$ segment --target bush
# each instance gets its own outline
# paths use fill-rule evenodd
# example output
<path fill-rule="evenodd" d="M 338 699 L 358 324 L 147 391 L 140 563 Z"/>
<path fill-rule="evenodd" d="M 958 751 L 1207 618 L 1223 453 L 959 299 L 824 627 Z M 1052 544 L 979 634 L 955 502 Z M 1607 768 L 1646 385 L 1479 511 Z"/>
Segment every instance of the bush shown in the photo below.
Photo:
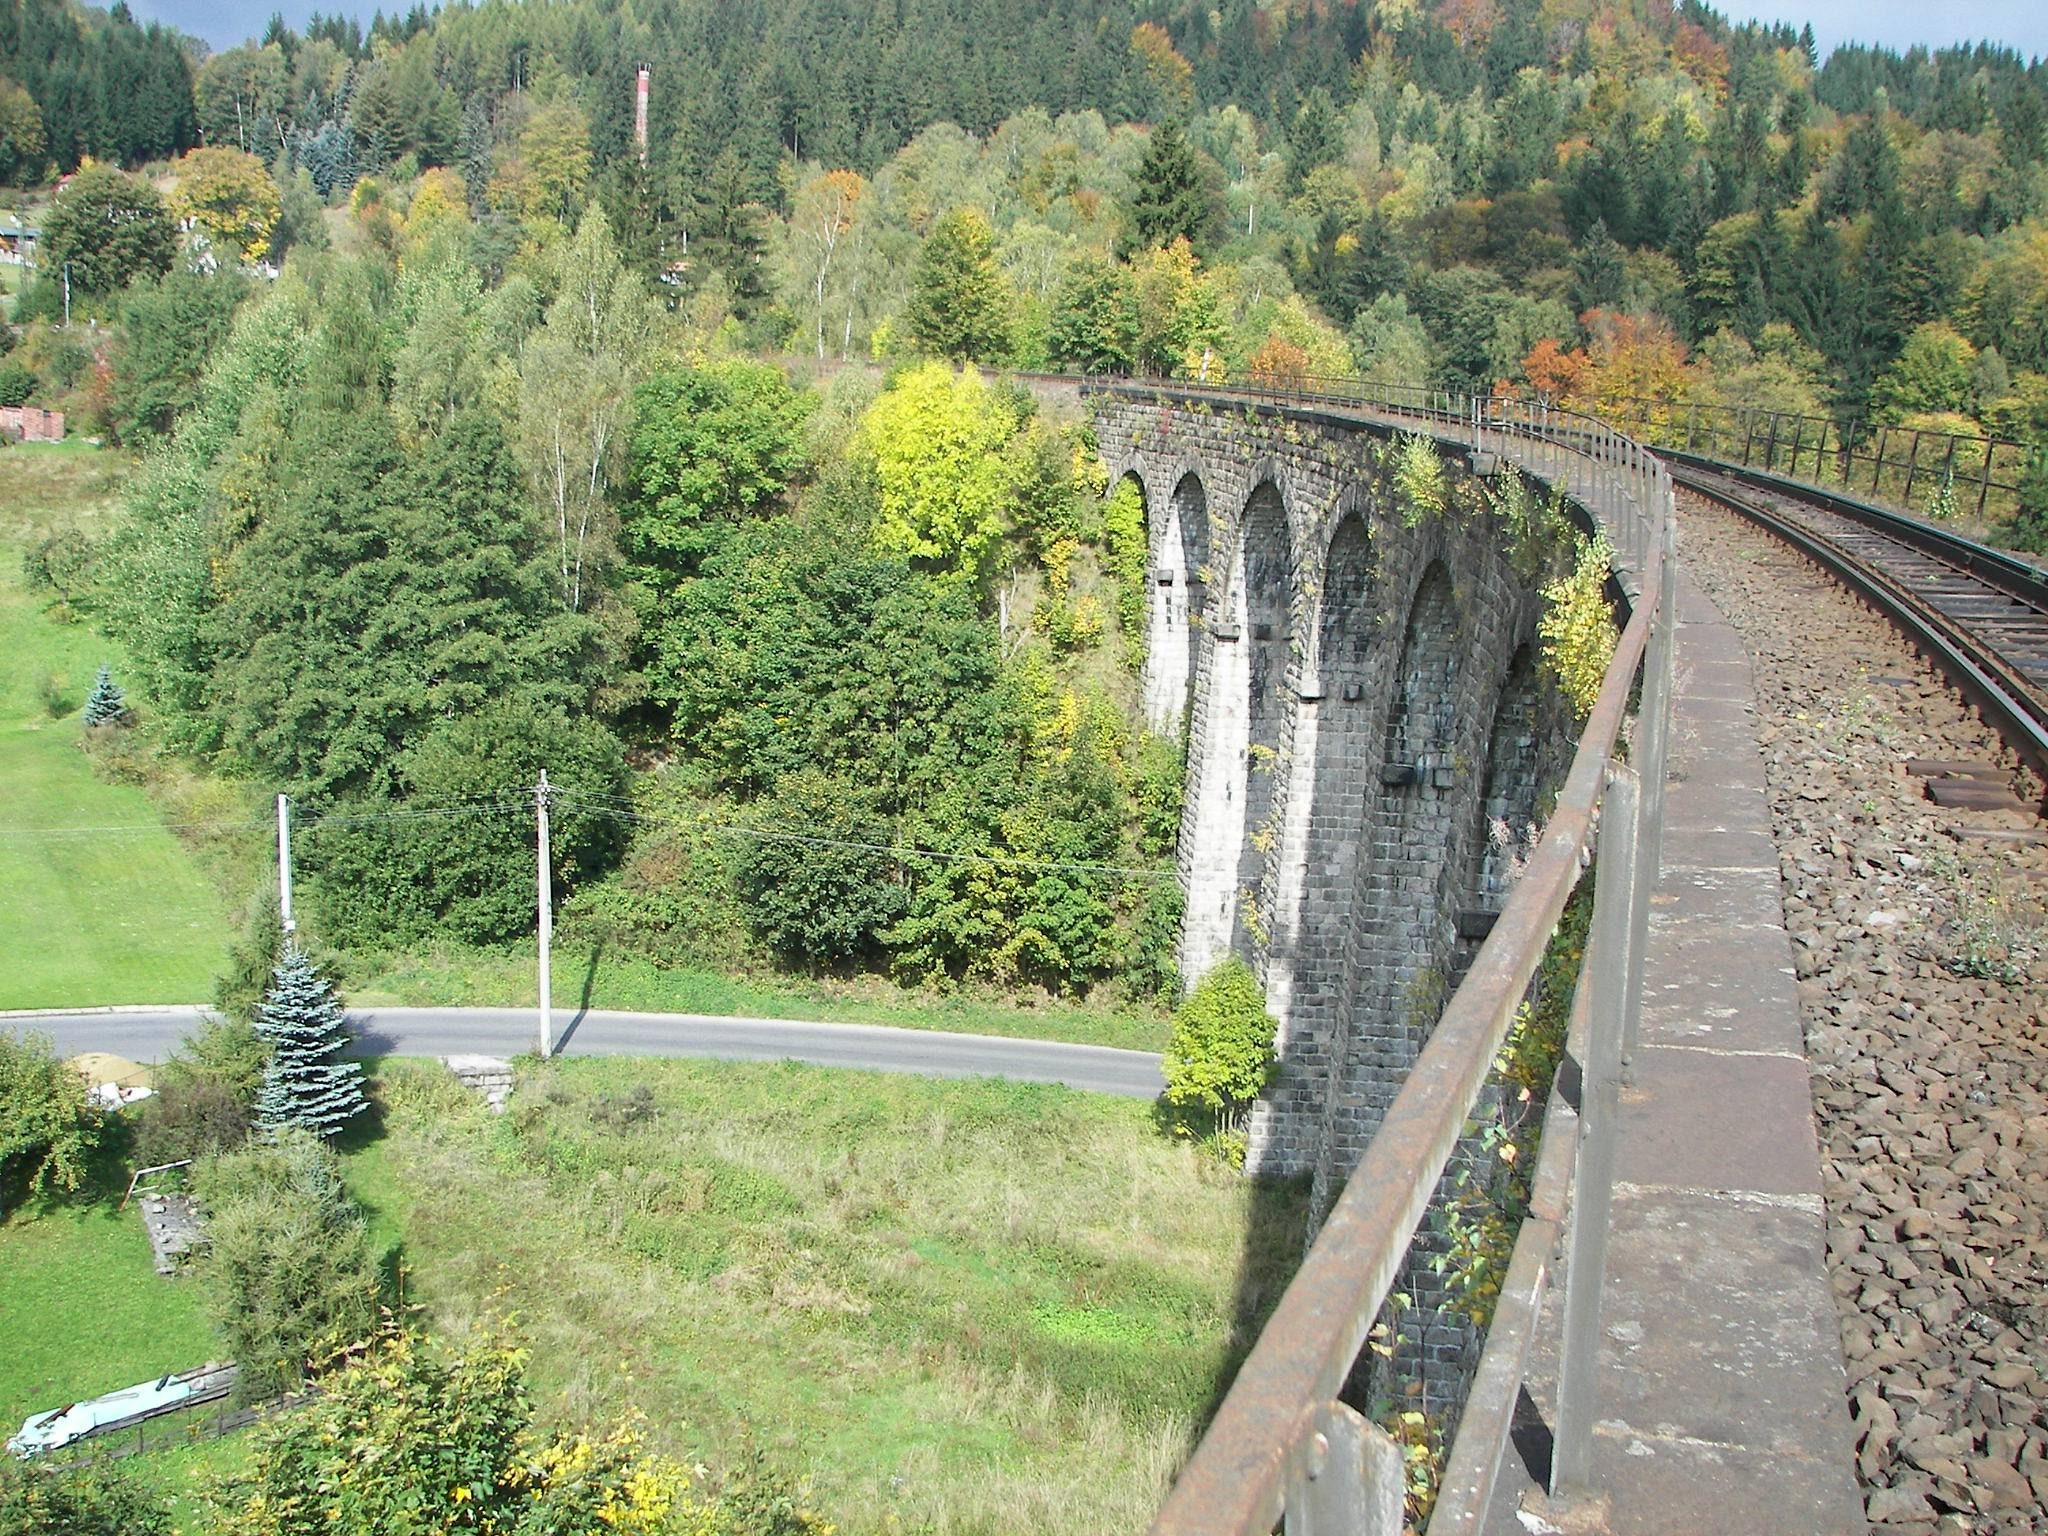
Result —
<path fill-rule="evenodd" d="M 89 1463 L 55 1469 L 16 1460 L 11 1454 L 0 1456 L 0 1536 L 168 1536 L 172 1529 L 168 1511 L 135 1481 L 122 1474 L 117 1464 Z"/>
<path fill-rule="evenodd" d="M 266 880 L 240 934 L 230 943 L 224 970 L 215 980 L 214 1004 L 227 1019 L 246 1024 L 253 1022 L 254 1014 L 271 981 L 273 969 L 283 949 L 283 932 L 278 894 Z"/>
<path fill-rule="evenodd" d="M 300 1129 L 282 1129 L 270 1139 L 200 1164 L 196 1187 L 208 1210 L 208 1245 L 199 1262 L 210 1314 L 223 1347 L 240 1366 L 235 1395 L 246 1403 L 295 1387 L 343 1347 L 368 1337 L 374 1328 L 379 1287 L 361 1213 L 345 1192 L 337 1159 L 316 1137 Z"/>
<path fill-rule="evenodd" d="M 1207 1111 L 1221 1124 L 1237 1122 L 1267 1084 L 1275 1064 L 1276 1022 L 1266 1010 L 1262 990 L 1249 968 L 1233 955 L 1207 973 L 1177 1010 L 1163 1064 L 1168 1104 Z"/>
<path fill-rule="evenodd" d="M 36 387 L 36 378 L 33 372 L 17 360 L 10 359 L 0 363 L 0 406 L 20 406 L 28 402 Z"/>
<path fill-rule="evenodd" d="M 895 876 L 889 826 L 863 811 L 864 794 L 854 785 L 807 768 L 785 779 L 772 796 L 755 806 L 750 819 L 765 831 L 800 833 L 802 841 L 774 835 L 746 840 L 738 857 L 738 888 L 752 925 L 764 942 L 788 960 L 830 965 L 862 957 L 876 949 L 878 934 L 902 915 L 906 895 Z"/>
<path fill-rule="evenodd" d="M 467 943 L 492 943 L 531 935 L 535 921 L 533 791 L 542 766 L 560 792 L 551 813 L 551 852 L 558 891 L 590 882 L 616 865 L 625 841 L 613 810 L 628 790 L 622 745 L 606 728 L 532 697 L 515 694 L 438 725 L 405 750 L 396 764 L 406 799 L 374 797 L 345 805 L 334 823 L 309 825 L 304 847 L 325 935 L 340 943 L 449 937 Z M 402 812 L 408 804 L 496 806 L 490 814 L 350 821 L 352 814 Z"/>
<path fill-rule="evenodd" d="M 75 1191 L 88 1177 L 88 1165 L 101 1136 L 102 1116 L 88 1101 L 83 1077 L 57 1058 L 48 1036 L 32 1033 L 20 1037 L 0 1032 L 0 1211 L 21 1194 L 43 1195 L 55 1190 Z"/>
<path fill-rule="evenodd" d="M 322 1399 L 263 1431 L 247 1474 L 226 1486 L 224 1536 L 295 1536 L 316 1531 L 404 1531 L 419 1536 L 482 1530 L 543 1536 L 559 1532 L 691 1533 L 696 1536 L 820 1536 L 830 1529 L 804 1508 L 794 1487 L 753 1463 L 716 1495 L 697 1487 L 698 1472 L 645 1449 L 638 1429 L 629 1421 L 602 1433 L 536 1429 L 520 1350 L 487 1333 L 460 1347 L 396 1331 L 381 1338 L 360 1359 L 324 1378 Z"/>
<path fill-rule="evenodd" d="M 138 1121 L 137 1157 L 143 1164 L 155 1165 L 231 1152 L 247 1141 L 268 1051 L 247 1022 L 215 1018 L 207 1020 L 160 1069 L 157 1092 Z"/>

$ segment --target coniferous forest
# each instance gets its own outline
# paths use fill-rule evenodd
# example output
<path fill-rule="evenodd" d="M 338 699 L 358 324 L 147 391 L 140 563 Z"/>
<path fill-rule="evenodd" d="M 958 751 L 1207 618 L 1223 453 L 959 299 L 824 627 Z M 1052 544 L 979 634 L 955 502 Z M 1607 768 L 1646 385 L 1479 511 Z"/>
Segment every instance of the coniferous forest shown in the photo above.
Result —
<path fill-rule="evenodd" d="M 0 364 L 0 400 L 66 408 L 73 426 L 147 453 L 114 533 L 34 551 L 33 571 L 66 573 L 131 653 L 130 701 L 162 749 L 305 807 L 304 869 L 325 941 L 362 947 L 501 942 L 530 932 L 530 788 L 543 765 L 560 788 L 554 845 L 568 925 L 664 963 L 841 971 L 1170 997 L 1181 744 L 1138 727 L 1143 514 L 1105 491 L 1084 424 L 1003 381 L 1005 369 L 1362 376 L 1552 395 L 1594 409 L 1753 405 L 1827 420 L 1851 442 L 1892 426 L 2039 443 L 2048 437 L 2048 68 L 2003 47 L 1816 53 L 1809 30 L 1729 24 L 1705 6 L 1553 0 L 1398 0 L 1308 8 L 911 0 L 874 7 L 778 0 L 463 5 L 285 27 L 223 52 L 65 0 L 14 0 L 0 11 L 0 167 L 38 206 L 43 239 Z M 2035 466 L 1996 531 L 2022 548 L 2048 545 L 2048 469 Z M 646 146 L 634 137 L 636 72 L 649 78 Z"/>

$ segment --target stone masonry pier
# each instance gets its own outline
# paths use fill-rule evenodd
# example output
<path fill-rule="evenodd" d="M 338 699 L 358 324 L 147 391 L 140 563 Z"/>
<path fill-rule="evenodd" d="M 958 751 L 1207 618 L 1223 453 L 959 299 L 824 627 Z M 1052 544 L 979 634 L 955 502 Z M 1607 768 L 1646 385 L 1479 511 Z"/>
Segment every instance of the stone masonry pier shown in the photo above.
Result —
<path fill-rule="evenodd" d="M 1249 407 L 1147 388 L 1098 394 L 1094 402 L 1100 452 L 1114 483 L 1129 477 L 1144 495 L 1151 552 L 1152 603 L 1144 693 L 1154 729 L 1187 732 L 1188 768 L 1180 854 L 1186 912 L 1179 961 L 1189 983 L 1234 951 L 1260 976 L 1279 1026 L 1279 1077 L 1253 1115 L 1247 1168 L 1256 1175 L 1313 1174 L 1321 1211 L 1371 1138 L 1514 875 L 1517 847 L 1543 816 L 1576 734 L 1569 710 L 1536 667 L 1540 580 L 1515 552 L 1462 446 L 1442 444 L 1449 484 L 1443 508 L 1418 508 L 1396 487 L 1392 429 L 1333 414 Z"/>

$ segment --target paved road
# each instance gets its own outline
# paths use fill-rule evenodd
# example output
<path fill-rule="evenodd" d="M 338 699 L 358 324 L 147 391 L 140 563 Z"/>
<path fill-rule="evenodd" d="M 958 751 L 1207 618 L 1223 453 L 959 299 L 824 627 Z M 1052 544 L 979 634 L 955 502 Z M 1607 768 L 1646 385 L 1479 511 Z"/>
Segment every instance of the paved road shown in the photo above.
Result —
<path fill-rule="evenodd" d="M 705 1057 L 735 1060 L 785 1060 L 947 1077 L 992 1076 L 1024 1081 L 1055 1082 L 1090 1091 L 1140 1098 L 1153 1098 L 1163 1089 L 1159 1057 L 1150 1053 L 1054 1042 L 862 1025 L 593 1010 L 579 1015 L 564 1010 L 556 1016 L 561 1048 L 569 1053 Z M 464 1053 L 507 1055 L 533 1049 L 537 1038 L 535 1010 L 494 1008 L 384 1008 L 350 1013 L 361 1037 L 359 1053 L 431 1056 Z M 146 1062 L 164 1059 L 203 1011 L 194 1006 L 168 1006 L 114 1011 L 54 1011 L 0 1016 L 0 1029 L 49 1033 L 63 1057 L 94 1049 Z"/>

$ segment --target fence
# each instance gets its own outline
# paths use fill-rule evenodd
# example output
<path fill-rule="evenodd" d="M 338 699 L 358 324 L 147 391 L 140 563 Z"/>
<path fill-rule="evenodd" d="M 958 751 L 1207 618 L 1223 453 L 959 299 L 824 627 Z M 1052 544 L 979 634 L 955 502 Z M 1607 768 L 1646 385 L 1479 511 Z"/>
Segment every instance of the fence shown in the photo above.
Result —
<path fill-rule="evenodd" d="M 1632 609 L 1553 813 L 1504 909 L 1157 1517 L 1153 1536 L 1265 1536 L 1281 1524 L 1289 1536 L 1339 1532 L 1391 1536 L 1402 1529 L 1405 1463 L 1393 1439 L 1342 1399 L 1347 1384 L 1584 864 L 1597 841 L 1593 928 L 1574 1039 L 1581 1070 L 1580 1114 L 1555 1116 L 1564 1131 L 1547 1132 L 1534 1195 L 1456 1443 L 1435 1518 L 1447 1528 L 1472 1529 L 1491 1494 L 1544 1281 L 1564 1224 L 1566 1167 L 1574 1196 L 1552 1491 L 1580 1488 L 1590 1469 L 1592 1393 L 1619 1085 L 1634 1044 L 1649 900 L 1661 839 L 1672 643 L 1667 564 L 1672 526 L 1670 477 L 1644 446 L 1595 419 L 1537 402 L 1480 398 L 1350 380 L 1293 377 L 1219 388 L 1185 383 L 1119 386 L 1172 396 L 1275 402 L 1310 411 L 1334 408 L 1425 431 L 1474 455 L 1474 468 L 1490 469 L 1495 455 L 1566 491 L 1609 533 Z M 1643 682 L 1638 730 L 1625 765 L 1616 752 L 1639 669 Z"/>
<path fill-rule="evenodd" d="M 1980 520 L 2007 521 L 2018 511 L 2020 487 L 2031 464 L 2044 450 L 2012 440 L 1901 426 L 1862 427 L 1846 431 L 1830 418 L 1753 408 L 1628 398 L 1617 402 L 1609 417 L 1616 426 L 1653 445 L 1761 469 L 1940 519 L 1969 514 Z"/>

